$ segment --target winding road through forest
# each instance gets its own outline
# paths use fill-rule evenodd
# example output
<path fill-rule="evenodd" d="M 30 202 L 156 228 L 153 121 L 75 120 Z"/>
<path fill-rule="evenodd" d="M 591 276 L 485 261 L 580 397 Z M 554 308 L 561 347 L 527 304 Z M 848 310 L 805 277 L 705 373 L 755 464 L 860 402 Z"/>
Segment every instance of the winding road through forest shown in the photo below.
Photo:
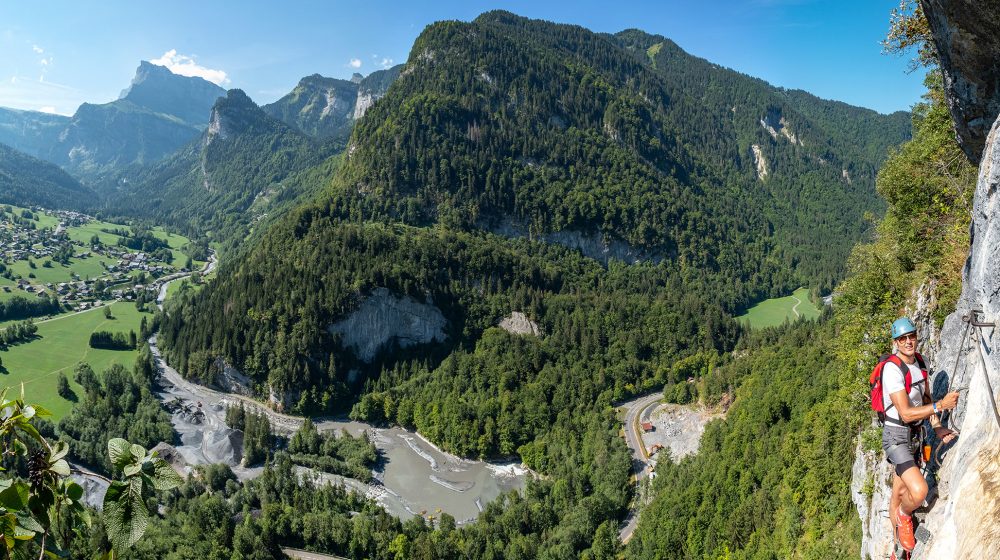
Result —
<path fill-rule="evenodd" d="M 637 490 L 641 481 L 648 475 L 649 455 L 642 441 L 640 423 L 649 418 L 650 409 L 661 401 L 663 397 L 663 392 L 657 392 L 627 403 L 625 403 L 626 413 L 623 426 L 626 443 L 630 450 L 632 458 L 632 465 Z M 636 491 L 636 497 L 633 501 L 629 514 L 619 533 L 620 539 L 626 544 L 631 538 L 637 525 L 639 517 L 640 500 Z"/>

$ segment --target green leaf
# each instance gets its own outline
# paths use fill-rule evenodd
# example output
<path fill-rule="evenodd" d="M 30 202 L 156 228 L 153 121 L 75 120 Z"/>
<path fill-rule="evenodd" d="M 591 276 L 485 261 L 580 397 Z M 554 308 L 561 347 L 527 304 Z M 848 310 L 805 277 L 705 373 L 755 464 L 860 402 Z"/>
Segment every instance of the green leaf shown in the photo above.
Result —
<path fill-rule="evenodd" d="M 120 552 L 125 550 L 133 545 L 140 539 L 148 524 L 149 514 L 142 496 L 143 486 L 141 477 L 133 477 L 128 482 L 116 481 L 111 484 L 106 492 L 103 507 L 103 514 L 108 534 L 116 550 Z"/>
<path fill-rule="evenodd" d="M 92 522 L 89 510 L 81 506 L 77 513 L 78 517 L 83 521 L 87 528 L 91 528 Z"/>
<path fill-rule="evenodd" d="M 129 464 L 124 469 L 124 473 L 126 477 L 131 477 L 141 472 L 142 468 L 142 464 Z"/>
<path fill-rule="evenodd" d="M 14 536 L 17 519 L 13 513 L 7 513 L 7 514 L 0 516 L 0 532 L 2 532 L 4 543 L 9 551 L 15 544 Z"/>
<path fill-rule="evenodd" d="M 82 497 L 84 493 L 83 487 L 75 482 L 69 482 L 66 487 L 66 493 L 69 498 L 75 501 L 79 501 Z"/>
<path fill-rule="evenodd" d="M 40 443 L 44 443 L 44 439 L 37 430 L 31 423 L 21 417 L 17 422 L 17 427 L 26 433 L 31 437 Z"/>
<path fill-rule="evenodd" d="M 37 404 L 33 404 L 32 407 L 34 408 L 36 417 L 47 417 L 52 416 L 52 412 L 42 406 Z"/>
<path fill-rule="evenodd" d="M 64 459 L 59 459 L 50 465 L 49 470 L 61 476 L 68 476 L 72 473 L 68 462 Z"/>
<path fill-rule="evenodd" d="M 30 515 L 21 513 L 16 514 L 16 516 L 18 525 L 23 528 L 34 533 L 40 533 L 45 531 L 45 528 L 34 518 Z"/>
<path fill-rule="evenodd" d="M 30 489 L 28 484 L 21 481 L 17 481 L 0 493 L 0 505 L 10 511 L 19 511 L 26 508 L 30 494 Z"/>
<path fill-rule="evenodd" d="M 49 459 L 51 463 L 66 456 L 69 451 L 69 447 L 67 443 L 63 441 L 58 441 L 52 445 L 50 458 Z"/>
<path fill-rule="evenodd" d="M 173 468 L 170 464 L 163 460 L 158 458 L 153 460 L 154 468 L 153 483 L 156 490 L 169 490 L 177 487 L 184 481 L 181 477 Z"/>
<path fill-rule="evenodd" d="M 0 479 L 0 491 L 6 490 L 8 488 L 13 484 L 13 480 L 9 479 Z"/>
<path fill-rule="evenodd" d="M 34 407 L 30 406 L 25 406 L 22 410 L 22 415 L 25 419 L 29 419 L 35 416 L 35 411 Z"/>
<path fill-rule="evenodd" d="M 131 452 L 131 445 L 127 440 L 120 438 L 114 438 L 108 441 L 108 449 L 110 458 L 113 465 L 120 469 L 133 462 L 133 458 Z"/>
<path fill-rule="evenodd" d="M 141 446 L 136 444 L 132 444 L 130 448 L 131 455 L 133 456 L 136 461 L 142 461 L 146 456 L 146 450 Z"/>

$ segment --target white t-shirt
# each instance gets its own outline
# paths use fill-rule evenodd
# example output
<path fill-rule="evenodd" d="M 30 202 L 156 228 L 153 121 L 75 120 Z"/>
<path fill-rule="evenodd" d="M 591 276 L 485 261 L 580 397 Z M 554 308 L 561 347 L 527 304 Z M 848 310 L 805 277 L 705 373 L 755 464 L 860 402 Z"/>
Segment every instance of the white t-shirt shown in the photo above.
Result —
<path fill-rule="evenodd" d="M 886 416 L 900 421 L 899 414 L 895 406 L 889 408 L 892 403 L 890 396 L 892 393 L 905 390 L 905 381 L 903 373 L 893 362 L 887 362 L 883 367 L 882 373 L 883 377 L 883 404 L 886 411 Z M 910 370 L 911 376 L 911 388 L 909 394 L 910 405 L 914 407 L 923 405 L 924 388 L 927 381 L 916 360 L 913 364 L 906 364 Z"/>

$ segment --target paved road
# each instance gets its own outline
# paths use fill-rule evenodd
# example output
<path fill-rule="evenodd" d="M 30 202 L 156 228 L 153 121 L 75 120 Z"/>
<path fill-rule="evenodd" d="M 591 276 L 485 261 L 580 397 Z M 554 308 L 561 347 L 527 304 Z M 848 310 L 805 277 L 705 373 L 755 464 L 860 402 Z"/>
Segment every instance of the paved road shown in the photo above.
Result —
<path fill-rule="evenodd" d="M 633 472 L 636 478 L 636 485 L 647 476 L 648 454 L 641 438 L 640 421 L 648 419 L 651 408 L 663 398 L 662 392 L 658 392 L 628 403 L 624 424 L 625 439 L 632 455 Z M 639 519 L 638 509 L 639 505 L 637 498 L 628 516 L 625 524 L 620 530 L 619 535 L 623 543 L 627 543 L 631 538 Z"/>
<path fill-rule="evenodd" d="M 166 297 L 168 285 L 174 281 L 189 277 L 193 273 L 187 272 L 180 272 L 165 276 L 160 279 L 161 283 L 160 289 L 156 301 L 157 305 L 161 307 Z M 210 273 L 216 267 L 217 261 L 216 253 L 213 251 L 205 265 L 200 272 L 204 276 Z"/>
<path fill-rule="evenodd" d="M 322 554 L 295 549 L 289 548 L 283 548 L 282 552 L 294 560 L 349 560 L 343 557 Z"/>

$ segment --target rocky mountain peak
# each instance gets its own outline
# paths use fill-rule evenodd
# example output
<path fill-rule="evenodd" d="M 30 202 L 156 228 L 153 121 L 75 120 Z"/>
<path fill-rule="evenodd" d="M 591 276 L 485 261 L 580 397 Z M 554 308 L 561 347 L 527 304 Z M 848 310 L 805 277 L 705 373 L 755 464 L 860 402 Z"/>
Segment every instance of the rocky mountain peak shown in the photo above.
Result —
<path fill-rule="evenodd" d="M 219 99 L 212 108 L 207 133 L 206 144 L 210 143 L 216 137 L 226 138 L 232 135 L 255 131 L 268 126 L 267 121 L 275 124 L 241 89 L 232 89 L 227 92 L 226 96 Z"/>
<path fill-rule="evenodd" d="M 224 89 L 200 77 L 188 77 L 175 74 L 165 67 L 156 65 L 142 60 L 129 87 L 122 91 L 120 100 L 128 101 L 138 106 L 154 112 L 174 116 L 187 123 L 201 125 L 207 123 L 211 108 L 217 99 L 226 94 Z"/>
<path fill-rule="evenodd" d="M 354 83 L 360 83 L 364 78 L 365 77 L 361 74 L 357 72 L 353 73 L 351 78 L 350 81 Z"/>

